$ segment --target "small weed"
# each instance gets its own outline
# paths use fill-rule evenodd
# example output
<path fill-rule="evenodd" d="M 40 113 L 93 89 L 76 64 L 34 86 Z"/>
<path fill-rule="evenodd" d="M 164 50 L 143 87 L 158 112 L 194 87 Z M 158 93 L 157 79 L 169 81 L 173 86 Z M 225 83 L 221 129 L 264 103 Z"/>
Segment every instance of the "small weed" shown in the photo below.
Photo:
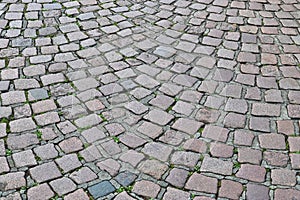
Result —
<path fill-rule="evenodd" d="M 191 194 L 190 197 L 191 200 L 193 200 L 194 199 L 196 195 L 195 194 Z"/>
<path fill-rule="evenodd" d="M 90 146 L 90 144 L 86 143 L 84 143 L 84 148 L 86 148 Z"/>
<path fill-rule="evenodd" d="M 53 197 L 52 196 L 51 200 L 56 200 L 60 197 L 57 195 Z"/>
<path fill-rule="evenodd" d="M 27 190 L 27 187 L 25 186 L 23 186 L 19 189 L 25 191 Z"/>
<path fill-rule="evenodd" d="M 30 187 L 34 187 L 40 185 L 36 182 L 35 182 L 31 184 Z"/>
<path fill-rule="evenodd" d="M 77 156 L 79 160 L 80 161 L 84 160 L 84 159 L 78 152 Z"/>
<path fill-rule="evenodd" d="M 102 113 L 98 115 L 102 118 L 102 119 L 104 122 L 108 121 L 104 116 Z"/>
<path fill-rule="evenodd" d="M 12 154 L 12 150 L 8 149 L 6 149 L 6 156 L 11 156 Z"/>
<path fill-rule="evenodd" d="M 172 110 L 173 106 L 169 106 L 171 107 L 168 107 L 166 111 L 168 112 Z"/>
<path fill-rule="evenodd" d="M 239 169 L 241 166 L 242 165 L 238 162 L 235 162 L 233 165 L 233 167 Z"/>
<path fill-rule="evenodd" d="M 115 141 L 113 142 L 119 143 L 120 141 L 120 139 L 118 137 L 114 136 L 111 138 Z"/>
<path fill-rule="evenodd" d="M 200 166 L 195 166 L 194 169 L 194 171 L 199 173 L 200 171 Z"/>
<path fill-rule="evenodd" d="M 238 149 L 236 148 L 234 148 L 233 151 L 234 153 L 238 153 Z"/>
<path fill-rule="evenodd" d="M 179 146 L 178 149 L 179 151 L 183 151 L 184 150 L 183 146 Z"/>
<path fill-rule="evenodd" d="M 123 191 L 130 192 L 131 192 L 131 191 L 133 188 L 133 186 L 128 186 L 126 187 L 121 187 L 116 190 L 117 193 L 122 193 Z"/>
<path fill-rule="evenodd" d="M 200 161 L 203 161 L 204 159 L 204 155 L 200 155 Z"/>
<path fill-rule="evenodd" d="M 37 161 L 41 161 L 42 160 L 39 156 L 35 156 L 35 158 Z"/>
<path fill-rule="evenodd" d="M 202 133 L 204 129 L 202 126 L 201 128 L 199 128 L 198 132 L 202 134 Z"/>
<path fill-rule="evenodd" d="M 38 130 L 36 131 L 35 132 L 35 133 L 40 141 L 42 138 L 42 132 Z"/>
<path fill-rule="evenodd" d="M 6 118 L 2 118 L 0 122 L 0 123 L 4 123 L 8 124 L 9 122 L 10 121 Z"/>

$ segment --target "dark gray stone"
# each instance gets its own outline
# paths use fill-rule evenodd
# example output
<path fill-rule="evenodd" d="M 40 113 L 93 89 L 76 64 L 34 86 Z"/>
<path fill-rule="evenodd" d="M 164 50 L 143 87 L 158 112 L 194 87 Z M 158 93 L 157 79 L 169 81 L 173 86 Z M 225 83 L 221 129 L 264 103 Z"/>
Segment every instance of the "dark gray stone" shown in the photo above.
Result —
<path fill-rule="evenodd" d="M 128 171 L 124 171 L 126 172 L 123 172 L 117 175 L 115 178 L 116 181 L 123 186 L 128 186 L 132 184 L 137 177 L 138 176 Z"/>
<path fill-rule="evenodd" d="M 115 191 L 115 187 L 108 181 L 103 181 L 99 183 L 92 186 L 88 188 L 88 190 L 90 193 L 95 199 L 101 197 L 105 196 Z"/>
<path fill-rule="evenodd" d="M 48 94 L 46 90 L 44 89 L 31 89 L 33 90 L 29 90 L 28 93 L 29 100 L 32 101 L 44 99 L 48 98 Z"/>

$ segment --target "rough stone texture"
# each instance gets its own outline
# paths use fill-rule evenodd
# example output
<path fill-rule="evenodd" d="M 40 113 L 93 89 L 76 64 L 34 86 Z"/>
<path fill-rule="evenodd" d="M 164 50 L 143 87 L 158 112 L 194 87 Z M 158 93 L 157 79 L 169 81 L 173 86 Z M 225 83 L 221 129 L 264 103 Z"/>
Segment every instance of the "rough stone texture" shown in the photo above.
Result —
<path fill-rule="evenodd" d="M 293 171 L 288 169 L 273 169 L 271 172 L 271 174 L 272 184 L 285 185 L 290 186 L 294 186 L 296 183 L 296 172 Z"/>
<path fill-rule="evenodd" d="M 219 191 L 219 195 L 222 197 L 233 199 L 239 199 L 243 191 L 243 188 L 241 184 L 240 183 L 228 180 L 222 180 L 221 182 L 221 186 Z"/>
<path fill-rule="evenodd" d="M 190 167 L 191 167 L 195 166 L 199 159 L 196 153 L 191 152 L 177 151 L 172 155 L 171 159 L 171 163 L 174 164 L 184 165 Z"/>
<path fill-rule="evenodd" d="M 274 149 L 285 149 L 286 147 L 285 139 L 283 135 L 272 133 L 268 134 L 263 134 L 258 136 L 260 142 L 260 146 L 263 148 Z"/>
<path fill-rule="evenodd" d="M 219 141 L 226 142 L 228 136 L 229 130 L 221 127 L 209 125 L 205 126 L 205 127 L 202 133 L 202 135 L 203 137 Z"/>
<path fill-rule="evenodd" d="M 275 190 L 274 199 L 276 200 L 293 199 L 298 199 L 300 195 L 300 191 L 295 189 L 277 189 Z"/>
<path fill-rule="evenodd" d="M 55 196 L 54 192 L 51 189 L 47 183 L 46 183 L 30 188 L 27 193 L 28 199 L 34 200 L 35 199 L 49 199 L 54 196 Z"/>
<path fill-rule="evenodd" d="M 87 167 L 82 167 L 84 168 L 81 168 L 77 171 L 73 172 L 70 176 L 70 178 L 76 182 L 77 184 L 81 184 L 92 181 L 93 180 L 97 178 L 97 176 L 91 169 Z"/>
<path fill-rule="evenodd" d="M 176 200 L 185 199 L 189 199 L 190 195 L 189 193 L 184 191 L 173 188 L 169 188 L 171 187 L 167 188 L 167 191 L 164 196 L 163 199 L 170 200 Z"/>
<path fill-rule="evenodd" d="M 264 156 L 264 160 L 270 165 L 279 166 L 286 166 L 288 162 L 289 158 L 288 159 L 288 155 L 285 154 L 280 152 L 266 151 L 263 156 Z"/>
<path fill-rule="evenodd" d="M 218 0 L 103 1 L 91 0 L 68 1 L 34 0 L 2 0 L 0 5 L 0 179 L 10 183 L 0 182 L 0 199 L 54 199 L 58 198 L 83 200 L 91 198 L 98 199 L 189 199 L 195 194 L 195 200 L 230 199 L 298 199 L 299 188 L 295 180 L 300 168 L 300 142 L 299 138 L 300 118 L 300 57 L 299 0 L 256 0 L 252 1 Z M 132 193 L 130 185 L 136 187 Z M 39 194 L 42 189 L 46 196 Z"/>
<path fill-rule="evenodd" d="M 26 185 L 25 174 L 24 172 L 16 172 L 14 173 L 7 173 L 3 175 L 0 176 L 1 190 L 3 191 L 7 191 L 13 189 L 17 189 L 22 187 Z"/>
<path fill-rule="evenodd" d="M 66 173 L 71 171 L 75 169 L 80 167 L 82 165 L 78 159 L 76 154 L 67 154 L 69 155 L 64 155 L 64 156 L 55 160 L 55 161 L 63 172 Z"/>
<path fill-rule="evenodd" d="M 101 182 L 88 188 L 88 190 L 93 197 L 93 198 L 97 198 L 105 196 L 110 193 L 114 191 L 115 189 L 113 185 L 108 181 L 104 181 L 102 182 Z"/>
<path fill-rule="evenodd" d="M 229 161 L 224 161 L 220 159 L 215 158 L 205 157 L 202 163 L 200 170 L 202 172 L 211 172 L 224 175 L 231 175 L 232 173 L 233 163 Z"/>
<path fill-rule="evenodd" d="M 146 197 L 155 198 L 158 194 L 160 190 L 160 186 L 150 181 L 145 180 L 141 180 L 141 181 L 136 182 L 133 188 L 132 192 L 133 192 L 139 195 Z"/>
<path fill-rule="evenodd" d="M 236 174 L 236 176 L 245 179 L 250 180 L 256 182 L 263 182 L 265 179 L 266 172 L 265 168 L 262 167 L 257 165 L 243 164 L 242 164 L 240 169 L 239 170 Z"/>
<path fill-rule="evenodd" d="M 141 171 L 146 174 L 150 175 L 155 178 L 158 179 L 160 179 L 165 172 L 167 171 L 168 167 L 168 166 L 156 160 L 148 160 L 140 164 L 139 169 Z"/>
<path fill-rule="evenodd" d="M 176 187 L 178 187 L 182 188 L 184 185 L 188 177 L 188 171 L 181 169 L 175 168 L 171 170 L 167 178 L 166 179 L 167 182 Z"/>
<path fill-rule="evenodd" d="M 76 190 L 76 191 L 65 196 L 64 199 L 69 200 L 88 200 L 90 199 L 88 195 L 85 193 L 83 189 L 80 189 Z"/>
<path fill-rule="evenodd" d="M 58 168 L 54 162 L 49 162 L 35 167 L 30 169 L 30 173 L 33 179 L 37 181 L 38 183 L 43 182 L 60 177 L 61 175 L 61 174 Z M 44 172 L 47 171 L 47 173 Z"/>
<path fill-rule="evenodd" d="M 152 156 L 162 161 L 167 161 L 170 154 L 171 154 L 172 150 L 172 148 L 166 145 L 159 143 L 152 142 L 154 143 L 150 143 L 146 144 L 142 151 L 143 152 L 148 155 L 151 156 Z M 160 152 L 164 152 L 163 154 Z"/>
<path fill-rule="evenodd" d="M 128 171 L 124 171 L 126 172 L 119 173 L 115 178 L 116 181 L 123 186 L 126 187 L 130 185 L 134 182 L 137 177 L 138 176 Z"/>
<path fill-rule="evenodd" d="M 192 190 L 209 193 L 214 193 L 214 195 L 217 191 L 217 179 L 209 177 L 196 173 L 194 173 L 189 179 L 186 184 L 185 187 L 187 189 Z"/>
<path fill-rule="evenodd" d="M 76 186 L 74 182 L 68 178 L 62 177 L 64 178 L 53 180 L 55 181 L 50 182 L 50 184 L 53 189 L 57 194 L 61 196 L 73 191 L 76 189 Z"/>
<path fill-rule="evenodd" d="M 182 131 L 191 135 L 195 134 L 203 124 L 203 123 L 188 119 L 182 118 L 178 119 L 172 126 L 172 128 L 173 128 L 177 130 Z"/>
<path fill-rule="evenodd" d="M 252 199 L 263 200 L 270 199 L 269 194 L 269 188 L 267 186 L 255 184 L 253 183 L 248 183 L 247 185 L 247 189 L 246 196 L 247 198 Z"/>
<path fill-rule="evenodd" d="M 108 159 L 103 161 L 102 161 L 98 163 L 97 164 L 97 165 L 101 170 L 106 171 L 112 176 L 118 175 L 117 174 L 120 168 L 120 164 L 116 161 L 112 159 Z"/>
<path fill-rule="evenodd" d="M 34 156 L 33 152 L 31 150 L 27 150 L 25 151 L 19 152 L 12 155 L 14 162 L 16 167 L 20 167 L 36 165 L 37 163 Z"/>

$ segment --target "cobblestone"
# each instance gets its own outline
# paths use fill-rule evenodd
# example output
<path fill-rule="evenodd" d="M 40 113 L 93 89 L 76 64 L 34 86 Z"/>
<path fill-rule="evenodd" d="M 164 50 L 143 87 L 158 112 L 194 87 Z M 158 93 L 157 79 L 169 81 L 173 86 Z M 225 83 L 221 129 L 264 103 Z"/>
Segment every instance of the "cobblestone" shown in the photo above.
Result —
<path fill-rule="evenodd" d="M 37 163 L 34 156 L 33 152 L 31 150 L 27 150 L 25 151 L 24 151 L 13 154 L 12 158 L 13 158 L 16 168 L 17 167 L 32 166 L 37 164 Z"/>
<path fill-rule="evenodd" d="M 269 191 L 268 187 L 264 186 L 265 185 L 261 185 L 250 183 L 249 184 L 248 182 L 247 187 L 246 197 L 252 199 L 269 199 Z"/>
<path fill-rule="evenodd" d="M 3 191 L 7 191 L 13 189 L 17 189 L 22 187 L 26 185 L 25 174 L 24 172 L 18 172 L 14 173 L 7 173 L 3 175 L 0 176 L 0 183 L 2 183 L 1 186 L 1 190 Z"/>
<path fill-rule="evenodd" d="M 299 17 L 297 13 L 300 8 L 296 0 L 272 1 L 196 0 L 188 1 L 177 0 L 145 1 L 102 1 L 91 0 L 69 1 L 31 0 L 6 0 L 0 3 L 0 92 L 0 199 L 48 199 L 55 198 L 74 199 L 131 199 L 145 198 L 170 199 L 189 199 L 195 193 L 194 199 L 297 199 L 299 195 L 296 178 L 299 168 L 299 163 L 300 73 L 298 65 L 300 60 Z"/>
<path fill-rule="evenodd" d="M 211 172 L 224 175 L 231 175 L 232 173 L 233 164 L 231 162 L 227 161 L 223 161 L 220 159 L 215 158 L 205 157 L 202 163 L 200 170 L 202 172 Z"/>
<path fill-rule="evenodd" d="M 55 195 L 53 191 L 51 189 L 47 183 L 46 183 L 30 188 L 27 193 L 28 199 L 48 199 L 54 196 Z"/>
<path fill-rule="evenodd" d="M 47 163 L 37 166 L 33 168 L 31 168 L 30 173 L 33 179 L 39 183 L 43 182 L 60 177 L 61 175 L 61 174 L 58 168 L 55 164 L 54 162 L 50 162 L 48 163 Z M 44 173 L 46 171 L 49 173 Z"/>
<path fill-rule="evenodd" d="M 240 169 L 237 173 L 236 176 L 242 178 L 256 182 L 263 182 L 265 178 L 266 172 L 265 168 L 262 167 L 258 165 L 243 164 Z"/>
<path fill-rule="evenodd" d="M 185 186 L 186 189 L 198 191 L 203 192 L 211 193 L 215 194 L 217 191 L 217 183 L 218 183 L 217 179 L 209 177 L 196 173 L 194 173 L 188 180 Z"/>
<path fill-rule="evenodd" d="M 138 194 L 139 195 L 146 197 L 155 198 L 158 194 L 160 190 L 160 186 L 150 181 L 142 180 L 138 182 L 137 181 L 133 188 L 133 192 Z"/>

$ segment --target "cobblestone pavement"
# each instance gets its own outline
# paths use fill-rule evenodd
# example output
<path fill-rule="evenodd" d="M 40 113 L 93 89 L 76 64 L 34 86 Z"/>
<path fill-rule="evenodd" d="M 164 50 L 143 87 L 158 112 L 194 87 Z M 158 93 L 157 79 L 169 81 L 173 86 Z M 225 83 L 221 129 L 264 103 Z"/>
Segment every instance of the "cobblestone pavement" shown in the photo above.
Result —
<path fill-rule="evenodd" d="M 277 200 L 300 200 L 300 139 L 299 130 L 300 108 L 300 27 L 300 0 L 187 0 L 155 0 L 151 1 L 131 0 L 0 0 L 0 95 L 1 99 L 0 114 L 0 200 L 32 200 L 56 199 L 75 200 L 104 199 L 129 200 L 137 199 L 196 200 L 224 199 Z"/>

